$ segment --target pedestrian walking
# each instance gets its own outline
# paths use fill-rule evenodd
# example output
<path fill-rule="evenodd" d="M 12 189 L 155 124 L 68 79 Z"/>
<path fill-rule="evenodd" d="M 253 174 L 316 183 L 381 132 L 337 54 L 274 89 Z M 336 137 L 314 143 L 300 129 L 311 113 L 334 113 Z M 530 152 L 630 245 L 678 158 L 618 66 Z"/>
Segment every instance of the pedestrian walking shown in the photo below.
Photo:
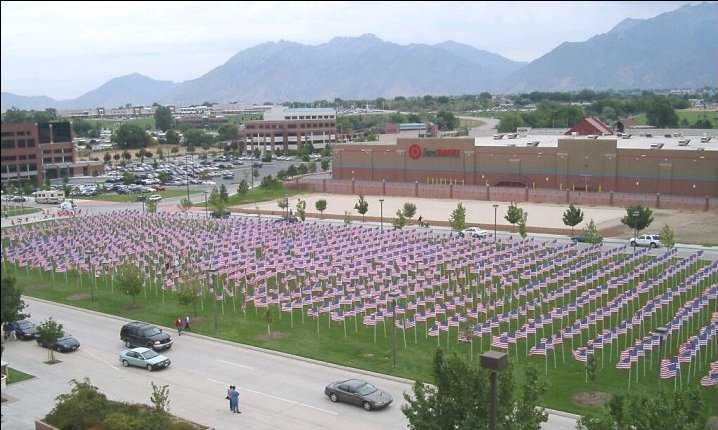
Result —
<path fill-rule="evenodd" d="M 185 318 L 184 330 L 190 330 L 190 322 L 191 320 L 189 315 L 188 314 Z"/>
<path fill-rule="evenodd" d="M 234 412 L 233 402 L 230 396 L 231 393 L 233 389 L 233 387 L 234 386 L 230 385 L 227 391 L 226 398 L 229 402 L 229 407 L 231 412 Z"/>
<path fill-rule="evenodd" d="M 239 409 L 239 392 L 236 387 L 237 386 L 232 386 L 229 394 L 231 409 L 232 407 L 232 412 L 241 414 L 241 411 Z"/>
<path fill-rule="evenodd" d="M 175 324 L 178 334 L 178 336 L 181 336 L 184 323 L 181 317 L 178 317 L 175 322 Z"/>

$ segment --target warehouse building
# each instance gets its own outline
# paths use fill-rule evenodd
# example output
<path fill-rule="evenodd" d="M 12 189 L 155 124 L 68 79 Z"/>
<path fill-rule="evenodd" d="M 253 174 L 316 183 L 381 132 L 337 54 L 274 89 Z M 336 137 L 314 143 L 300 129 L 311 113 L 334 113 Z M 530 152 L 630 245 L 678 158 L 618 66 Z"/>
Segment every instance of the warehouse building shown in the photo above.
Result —
<path fill-rule="evenodd" d="M 416 182 L 428 184 L 488 185 L 494 187 L 524 187 L 579 191 L 676 194 L 695 197 L 718 196 L 718 136 L 681 136 L 677 133 L 661 135 L 655 131 L 638 136 L 626 135 L 580 135 L 575 131 L 568 135 L 554 135 L 532 134 L 525 129 L 515 133 L 478 137 L 448 138 L 397 138 L 394 143 L 339 144 L 334 151 L 332 171 L 333 179 L 399 182 Z"/>

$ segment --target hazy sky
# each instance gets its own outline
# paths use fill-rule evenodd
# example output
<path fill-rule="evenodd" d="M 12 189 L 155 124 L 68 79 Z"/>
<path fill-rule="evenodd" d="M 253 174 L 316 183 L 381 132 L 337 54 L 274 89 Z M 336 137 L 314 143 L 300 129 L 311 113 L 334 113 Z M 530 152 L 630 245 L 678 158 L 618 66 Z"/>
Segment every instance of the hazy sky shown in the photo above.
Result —
<path fill-rule="evenodd" d="M 77 97 L 114 77 L 136 72 L 161 80 L 181 81 L 196 78 L 217 66 L 242 49 L 264 42 L 282 39 L 311 44 L 323 43 L 336 36 L 355 36 L 372 32 L 382 39 L 402 44 L 415 43 L 435 43 L 452 40 L 501 54 L 511 59 L 529 61 L 540 57 L 564 41 L 583 41 L 594 35 L 607 32 L 624 18 L 649 18 L 691 2 L 520 2 L 508 3 L 488 2 L 458 3 L 448 2 L 277 2 L 157 2 L 135 3 L 113 2 L 1 2 L 1 90 L 24 95 L 45 95 L 60 99 Z"/>

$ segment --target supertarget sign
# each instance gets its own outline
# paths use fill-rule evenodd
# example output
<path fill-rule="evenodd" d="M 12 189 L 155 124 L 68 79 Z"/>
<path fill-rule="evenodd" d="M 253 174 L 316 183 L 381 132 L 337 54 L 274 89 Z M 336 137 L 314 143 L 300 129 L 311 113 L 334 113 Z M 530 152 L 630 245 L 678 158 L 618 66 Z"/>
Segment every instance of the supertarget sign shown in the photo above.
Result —
<path fill-rule="evenodd" d="M 417 144 L 413 144 L 408 147 L 408 154 L 410 158 L 415 160 L 424 157 L 439 157 L 456 158 L 460 156 L 460 149 L 429 149 L 425 148 L 423 149 Z"/>

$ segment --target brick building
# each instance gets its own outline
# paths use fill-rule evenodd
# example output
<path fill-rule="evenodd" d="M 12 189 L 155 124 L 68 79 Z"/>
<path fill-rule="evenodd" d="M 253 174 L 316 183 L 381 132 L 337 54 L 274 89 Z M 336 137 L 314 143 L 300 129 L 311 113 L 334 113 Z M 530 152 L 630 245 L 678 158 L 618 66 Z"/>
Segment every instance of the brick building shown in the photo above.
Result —
<path fill-rule="evenodd" d="M 276 107 L 264 113 L 263 120 L 249 121 L 240 130 L 240 139 L 249 149 L 270 150 L 275 153 L 279 145 L 286 154 L 290 145 L 301 151 L 303 144 L 311 143 L 316 147 L 322 147 L 327 144 L 332 144 L 336 142 L 336 113 L 335 109 L 317 108 L 296 108 Z"/>
<path fill-rule="evenodd" d="M 2 123 L 1 129 L 2 137 L 2 160 L 0 168 L 2 182 L 25 181 L 31 181 L 38 185 L 42 184 L 46 179 L 53 179 L 66 176 L 89 175 L 101 171 L 103 167 L 102 162 L 78 161 L 73 139 L 71 124 L 67 122 L 51 122 L 49 123 Z"/>
<path fill-rule="evenodd" d="M 689 196 L 718 196 L 718 137 L 665 137 L 632 136 L 628 139 L 614 136 L 530 135 L 520 136 L 508 136 L 453 138 L 398 138 L 395 144 L 341 144 L 334 148 L 332 174 L 334 179 L 350 179 L 376 181 L 503 186 L 614 192 L 677 194 Z"/>

